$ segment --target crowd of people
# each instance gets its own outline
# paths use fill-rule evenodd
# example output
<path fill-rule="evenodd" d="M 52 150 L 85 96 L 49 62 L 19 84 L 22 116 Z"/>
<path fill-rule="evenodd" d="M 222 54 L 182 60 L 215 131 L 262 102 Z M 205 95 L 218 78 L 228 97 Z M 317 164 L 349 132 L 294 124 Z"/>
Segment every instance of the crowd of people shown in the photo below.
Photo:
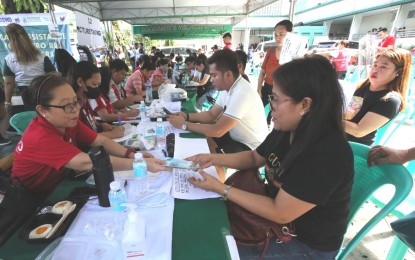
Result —
<path fill-rule="evenodd" d="M 127 56 L 133 66 L 125 87 L 122 83 L 130 71 L 125 61 L 116 56 L 107 67 L 99 68 L 90 62 L 82 61 L 75 64 L 66 78 L 58 76 L 49 59 L 41 54 L 33 45 L 22 27 L 14 24 L 6 26 L 11 45 L 11 53 L 7 56 L 4 70 L 5 82 L 4 108 L 10 107 L 13 87 L 17 84 L 27 108 L 36 111 L 37 115 L 31 122 L 15 149 L 11 175 L 14 184 L 20 184 L 45 198 L 58 186 L 68 171 L 73 173 L 90 170 L 93 164 L 86 152 L 92 147 L 103 146 L 109 154 L 114 170 L 131 170 L 135 151 L 110 140 L 124 135 L 124 128 L 110 123 L 136 116 L 141 112 L 125 108 L 145 98 L 145 84 L 150 81 L 155 92 L 162 84 L 175 81 L 172 71 L 178 71 L 183 64 L 188 68 L 179 74 L 198 83 L 196 107 L 200 108 L 211 98 L 212 107 L 207 111 L 192 113 L 181 112 L 168 115 L 168 121 L 173 127 L 201 134 L 212 140 L 216 147 L 210 154 L 197 154 L 187 159 L 200 166 L 199 172 L 205 180 L 190 178 L 190 183 L 199 188 L 216 192 L 258 216 L 280 224 L 292 222 L 295 226 L 297 236 L 287 243 L 270 243 L 265 255 L 269 258 L 281 257 L 289 259 L 295 255 L 313 259 L 334 259 L 338 253 L 348 224 L 349 207 L 354 176 L 352 151 L 347 141 L 372 145 L 376 131 L 405 109 L 412 57 L 409 51 L 393 47 L 383 29 L 379 32 L 383 39 L 367 78 L 357 85 L 351 101 L 344 112 L 343 91 L 338 79 L 344 68 L 337 70 L 329 59 L 320 55 L 307 55 L 282 64 L 281 52 L 288 34 L 292 32 L 293 24 L 288 20 L 282 20 L 274 26 L 275 46 L 267 51 L 257 82 L 250 82 L 244 73 L 248 55 L 233 45 L 231 33 L 223 34 L 224 48 L 216 51 L 208 58 L 203 54 L 189 54 L 188 58 L 167 56 L 155 48 L 147 56 L 142 44 L 137 43 Z M 265 166 L 265 176 L 270 195 L 262 196 L 230 186 L 204 172 L 203 169 L 212 165 L 243 170 Z M 398 150 L 376 146 L 369 153 L 369 166 L 385 163 L 402 163 L 415 159 L 414 149 Z M 167 171 L 163 161 L 143 151 L 150 172 Z M 250 259 L 258 256 L 261 247 L 237 245 L 241 259 Z M 273 130 L 269 130 L 264 109 L 268 104 Z M 339 65 L 346 55 L 340 49 L 337 57 Z"/>

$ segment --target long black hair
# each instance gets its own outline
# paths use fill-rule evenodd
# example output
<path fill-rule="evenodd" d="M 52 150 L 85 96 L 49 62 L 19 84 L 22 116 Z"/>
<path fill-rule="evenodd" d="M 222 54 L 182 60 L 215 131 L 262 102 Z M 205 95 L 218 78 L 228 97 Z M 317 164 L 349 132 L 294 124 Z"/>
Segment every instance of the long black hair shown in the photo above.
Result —
<path fill-rule="evenodd" d="M 80 61 L 74 65 L 73 70 L 72 81 L 71 79 L 72 86 L 76 94 L 79 89 L 79 86 L 76 79 L 80 78 L 84 81 L 85 81 L 91 78 L 93 74 L 98 73 L 100 72 L 97 66 L 94 64 L 90 62 L 86 61 Z"/>
<path fill-rule="evenodd" d="M 325 136 L 329 132 L 336 131 L 344 135 L 344 129 L 342 121 L 343 105 L 343 93 L 334 69 L 326 58 L 317 55 L 301 59 L 297 59 L 283 65 L 272 74 L 273 81 L 279 88 L 279 90 L 292 99 L 294 104 L 301 102 L 304 98 L 308 97 L 312 100 L 310 110 L 304 114 L 295 131 L 290 150 L 284 159 L 280 167 L 281 171 L 288 168 L 295 160 L 300 153 L 308 147 Z"/>

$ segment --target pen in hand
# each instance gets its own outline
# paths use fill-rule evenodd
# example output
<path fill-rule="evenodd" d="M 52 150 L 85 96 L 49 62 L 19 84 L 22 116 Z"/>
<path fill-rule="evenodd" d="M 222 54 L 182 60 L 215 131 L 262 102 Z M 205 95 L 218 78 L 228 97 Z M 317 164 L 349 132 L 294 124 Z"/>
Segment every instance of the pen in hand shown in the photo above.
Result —
<path fill-rule="evenodd" d="M 121 112 L 118 112 L 118 125 L 121 126 Z"/>

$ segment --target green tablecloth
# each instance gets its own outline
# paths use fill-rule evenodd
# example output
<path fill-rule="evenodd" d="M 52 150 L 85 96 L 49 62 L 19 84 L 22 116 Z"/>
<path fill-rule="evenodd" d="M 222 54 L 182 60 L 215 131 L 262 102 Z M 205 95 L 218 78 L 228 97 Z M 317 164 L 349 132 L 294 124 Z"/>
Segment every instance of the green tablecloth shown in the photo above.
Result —
<path fill-rule="evenodd" d="M 225 236 L 230 233 L 230 228 L 225 205 L 223 201 L 219 199 L 189 200 L 182 200 L 176 199 L 175 204 L 173 226 L 172 260 L 195 259 L 230 259 L 230 255 L 226 241 Z M 18 238 L 21 229 L 18 229 L 13 235 L 0 249 L 0 259 L 5 260 L 9 259 L 16 260 L 34 259 L 47 247 L 48 243 L 32 244 Z M 50 197 L 50 201 L 58 201 L 67 197 L 74 187 L 85 186 L 85 181 L 64 180 L 61 184 Z"/>

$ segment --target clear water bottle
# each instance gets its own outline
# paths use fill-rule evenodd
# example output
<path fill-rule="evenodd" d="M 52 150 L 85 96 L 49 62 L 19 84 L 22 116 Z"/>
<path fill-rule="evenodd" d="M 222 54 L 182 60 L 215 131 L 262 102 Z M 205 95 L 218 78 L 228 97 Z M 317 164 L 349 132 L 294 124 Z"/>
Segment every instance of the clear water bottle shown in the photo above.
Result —
<path fill-rule="evenodd" d="M 111 208 L 116 211 L 122 211 L 126 209 L 126 207 L 120 205 L 127 202 L 127 195 L 125 190 L 121 185 L 119 181 L 114 181 L 110 183 L 110 189 L 108 197 L 110 202 Z"/>
<path fill-rule="evenodd" d="M 136 179 L 136 186 L 137 192 L 140 196 L 149 192 L 149 188 L 147 180 L 147 165 L 141 153 L 135 153 L 135 159 L 133 163 L 133 172 Z"/>
<path fill-rule="evenodd" d="M 152 92 L 152 88 L 151 81 L 149 80 L 147 80 L 146 84 L 145 82 L 146 92 L 146 97 L 145 101 L 148 103 L 151 103 L 153 101 Z"/>
<path fill-rule="evenodd" d="M 141 120 L 142 122 L 146 122 L 147 120 L 147 114 L 146 116 L 147 109 L 144 101 L 141 101 L 140 106 L 140 114 Z"/>
<path fill-rule="evenodd" d="M 156 134 L 157 146 L 159 149 L 165 149 L 166 145 L 165 128 L 164 124 L 162 122 L 162 118 L 157 118 L 156 130 Z"/>

